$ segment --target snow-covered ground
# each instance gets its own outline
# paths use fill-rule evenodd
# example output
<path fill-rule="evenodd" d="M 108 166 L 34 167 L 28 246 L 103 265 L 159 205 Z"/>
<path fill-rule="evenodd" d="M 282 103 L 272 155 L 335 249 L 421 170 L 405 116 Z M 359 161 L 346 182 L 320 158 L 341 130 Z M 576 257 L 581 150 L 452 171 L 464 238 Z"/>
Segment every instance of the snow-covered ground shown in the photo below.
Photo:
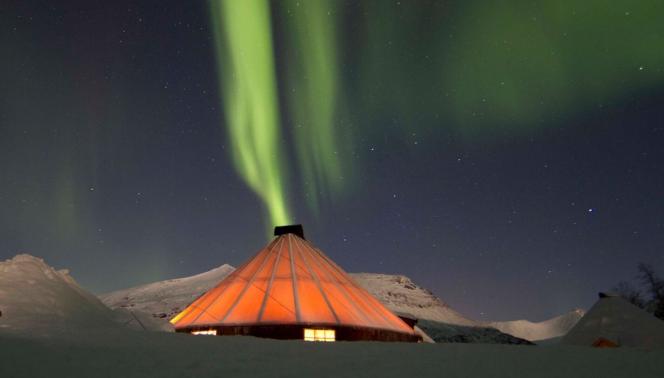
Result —
<path fill-rule="evenodd" d="M 111 334 L 85 334 L 73 339 L 28 339 L 0 336 L 0 377 L 124 377 L 399 377 L 502 377 L 583 377 L 622 378 L 626 377 L 661 378 L 664 367 L 664 351 L 647 351 L 636 349 L 598 349 L 563 346 L 541 347 L 477 344 L 430 344 L 359 342 L 311 343 L 300 341 L 282 341 L 244 337 L 193 336 L 189 334 L 137 332 L 124 331 Z"/>
<path fill-rule="evenodd" d="M 300 377 L 323 376 L 346 377 L 441 377 L 661 377 L 664 370 L 664 349 L 648 350 L 635 348 L 599 349 L 561 345 L 547 347 L 477 344 L 428 344 L 361 342 L 315 343 L 300 341 L 282 341 L 244 337 L 217 337 L 161 332 L 144 332 L 145 325 L 126 327 L 127 320 L 148 321 L 138 310 L 123 319 L 78 285 L 66 271 L 56 271 L 41 260 L 28 255 L 21 255 L 0 264 L 0 377 L 223 377 Z M 407 309 L 411 300 L 392 294 L 389 302 Z M 417 292 L 406 278 L 392 281 Z M 383 276 L 367 286 L 371 287 L 383 279 L 394 280 Z"/>
<path fill-rule="evenodd" d="M 489 322 L 485 324 L 495 328 L 502 332 L 510 334 L 517 337 L 532 341 L 537 341 L 557 338 L 565 335 L 584 316 L 585 312 L 581 309 L 577 309 L 565 314 L 540 322 L 533 322 L 526 320 L 520 320 L 497 322 Z"/>

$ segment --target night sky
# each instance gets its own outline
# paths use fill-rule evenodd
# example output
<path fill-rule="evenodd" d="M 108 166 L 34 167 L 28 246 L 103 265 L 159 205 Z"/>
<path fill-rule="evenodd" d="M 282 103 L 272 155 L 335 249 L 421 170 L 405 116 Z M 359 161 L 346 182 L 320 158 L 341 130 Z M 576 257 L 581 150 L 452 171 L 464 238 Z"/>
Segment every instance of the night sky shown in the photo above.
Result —
<path fill-rule="evenodd" d="M 588 309 L 598 293 L 635 276 L 638 262 L 647 262 L 664 273 L 664 5 L 661 1 L 550 0 L 536 1 L 229 1 L 225 3 L 186 1 L 9 1 L 0 3 L 0 260 L 25 251 L 58 268 L 68 268 L 81 285 L 97 293 L 201 272 L 225 263 L 237 266 L 263 246 L 274 222 L 303 223 L 306 236 L 349 272 L 404 273 L 464 314 L 477 320 L 544 319 L 578 307 Z"/>

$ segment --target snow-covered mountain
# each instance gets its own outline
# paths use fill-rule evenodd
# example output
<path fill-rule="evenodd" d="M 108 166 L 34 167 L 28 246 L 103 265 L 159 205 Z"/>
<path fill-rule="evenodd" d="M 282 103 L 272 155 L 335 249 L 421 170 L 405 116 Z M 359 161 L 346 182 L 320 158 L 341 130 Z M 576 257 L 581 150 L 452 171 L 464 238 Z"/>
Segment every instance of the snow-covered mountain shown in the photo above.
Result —
<path fill-rule="evenodd" d="M 166 280 L 134 287 L 100 295 L 99 298 L 108 306 L 113 309 L 121 308 L 148 313 L 157 318 L 168 320 L 181 311 L 198 297 L 216 285 L 229 274 L 234 271 L 235 267 L 225 264 L 209 271 L 193 276 Z"/>
<path fill-rule="evenodd" d="M 537 341 L 555 338 L 563 336 L 584 316 L 585 312 L 581 309 L 576 309 L 565 314 L 540 322 L 533 322 L 526 320 L 520 320 L 496 322 L 490 322 L 486 324 L 503 332 L 521 338 L 531 341 Z"/>
<path fill-rule="evenodd" d="M 21 254 L 0 263 L 0 331 L 17 332 L 22 334 L 45 335 L 76 329 L 113 326 L 114 313 L 95 296 L 81 288 L 69 274 L 67 270 L 56 270 L 48 265 L 41 259 L 25 254 Z"/>
<path fill-rule="evenodd" d="M 377 298 L 391 310 L 399 315 L 404 315 L 418 320 L 418 327 L 436 342 L 457 343 L 521 344 L 531 344 L 529 341 L 498 330 L 486 324 L 472 320 L 457 312 L 427 289 L 419 286 L 406 276 L 369 273 L 350 273 L 354 280 Z"/>
<path fill-rule="evenodd" d="M 355 281 L 377 298 L 391 310 L 397 314 L 449 324 L 467 326 L 481 326 L 481 324 L 465 317 L 453 309 L 437 297 L 430 291 L 415 284 L 408 277 L 401 275 L 395 275 L 368 273 L 350 273 Z"/>

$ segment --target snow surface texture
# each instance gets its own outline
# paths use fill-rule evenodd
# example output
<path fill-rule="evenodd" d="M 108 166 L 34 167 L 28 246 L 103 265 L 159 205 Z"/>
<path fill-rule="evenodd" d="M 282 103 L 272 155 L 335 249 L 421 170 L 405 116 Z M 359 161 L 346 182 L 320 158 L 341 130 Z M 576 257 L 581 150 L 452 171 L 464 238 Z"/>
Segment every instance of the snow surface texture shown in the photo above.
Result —
<path fill-rule="evenodd" d="M 301 341 L 284 341 L 243 337 L 196 336 L 175 333 L 132 332 L 126 331 L 116 333 L 84 334 L 75 339 L 20 339 L 0 336 L 0 377 L 20 378 L 25 377 L 97 377 L 323 377 L 443 377 L 447 378 L 468 377 L 495 378 L 520 377 L 543 377 L 661 378 L 664 370 L 664 350 L 646 351 L 633 348 L 601 349 L 568 346 L 534 347 L 476 344 L 431 344 L 359 342 L 314 343 Z"/>
<path fill-rule="evenodd" d="M 588 312 L 562 340 L 562 343 L 572 345 L 591 345 L 601 337 L 622 346 L 657 348 L 664 348 L 664 322 L 643 310 L 635 306 L 618 296 L 599 298 Z M 664 376 L 664 369 L 661 375 Z"/>
<path fill-rule="evenodd" d="M 556 338 L 563 336 L 584 316 L 585 312 L 579 308 L 570 312 L 551 319 L 540 322 L 533 322 L 526 320 L 520 320 L 497 322 L 490 322 L 484 324 L 497 329 L 502 332 L 524 339 L 532 341 L 538 341 Z"/>

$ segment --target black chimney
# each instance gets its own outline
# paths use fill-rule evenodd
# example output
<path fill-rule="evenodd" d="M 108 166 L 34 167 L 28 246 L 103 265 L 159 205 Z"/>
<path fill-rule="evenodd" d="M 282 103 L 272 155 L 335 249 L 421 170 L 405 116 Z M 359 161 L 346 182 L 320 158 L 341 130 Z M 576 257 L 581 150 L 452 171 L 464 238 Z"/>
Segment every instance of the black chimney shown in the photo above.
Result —
<path fill-rule="evenodd" d="M 277 236 L 288 234 L 293 234 L 298 236 L 303 239 L 305 239 L 302 225 L 300 224 L 296 224 L 294 225 L 276 226 L 274 229 L 274 235 Z"/>

